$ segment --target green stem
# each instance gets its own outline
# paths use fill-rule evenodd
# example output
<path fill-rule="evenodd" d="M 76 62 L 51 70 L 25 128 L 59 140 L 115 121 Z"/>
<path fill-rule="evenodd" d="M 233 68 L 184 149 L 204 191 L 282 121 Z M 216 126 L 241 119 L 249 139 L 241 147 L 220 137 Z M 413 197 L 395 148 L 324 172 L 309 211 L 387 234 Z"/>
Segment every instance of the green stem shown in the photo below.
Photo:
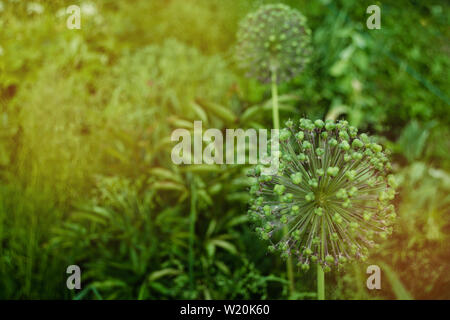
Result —
<path fill-rule="evenodd" d="M 277 75 L 275 70 L 273 70 L 272 73 L 272 103 L 273 109 L 272 107 L 273 117 L 273 123 L 274 129 L 278 129 L 280 128 L 279 117 L 278 96 L 277 79 Z"/>
<path fill-rule="evenodd" d="M 193 178 L 191 178 L 191 186 L 190 219 L 189 224 L 190 222 L 189 231 L 189 278 L 191 290 L 194 290 L 194 249 L 195 233 L 196 209 L 196 194 L 195 183 Z"/>
<path fill-rule="evenodd" d="M 274 129 L 279 129 L 280 127 L 279 117 L 278 96 L 277 77 L 276 70 L 272 70 L 272 78 L 271 76 L 272 84 L 272 105 L 273 121 L 273 125 Z M 295 289 L 294 276 L 292 264 L 292 259 L 289 255 L 286 264 L 287 273 L 289 284 L 289 288 L 291 297 Z M 287 229 L 285 227 L 283 231 L 285 235 L 287 233 Z"/>
<path fill-rule="evenodd" d="M 317 264 L 317 292 L 318 300 L 325 300 L 325 283 L 324 272 L 322 268 L 318 262 Z"/>
<path fill-rule="evenodd" d="M 287 272 L 288 276 L 289 284 L 290 295 L 292 296 L 295 290 L 294 276 L 292 264 L 292 259 L 290 255 L 289 255 L 287 260 L 286 262 Z"/>

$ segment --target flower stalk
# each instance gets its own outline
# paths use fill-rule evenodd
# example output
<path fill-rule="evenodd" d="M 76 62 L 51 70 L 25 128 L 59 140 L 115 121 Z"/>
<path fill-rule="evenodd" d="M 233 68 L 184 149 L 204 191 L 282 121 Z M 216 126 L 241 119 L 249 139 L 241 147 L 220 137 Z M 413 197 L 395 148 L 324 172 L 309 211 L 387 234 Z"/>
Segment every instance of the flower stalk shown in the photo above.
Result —
<path fill-rule="evenodd" d="M 324 272 L 320 264 L 317 264 L 317 296 L 318 300 L 325 300 L 325 281 Z"/>

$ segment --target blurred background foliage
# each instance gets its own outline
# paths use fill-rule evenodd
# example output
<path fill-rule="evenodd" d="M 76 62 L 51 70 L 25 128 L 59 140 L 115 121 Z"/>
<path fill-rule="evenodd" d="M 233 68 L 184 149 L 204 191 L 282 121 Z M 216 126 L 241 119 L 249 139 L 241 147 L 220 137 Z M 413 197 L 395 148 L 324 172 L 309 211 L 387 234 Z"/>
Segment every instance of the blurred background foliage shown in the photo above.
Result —
<path fill-rule="evenodd" d="M 240 19 L 263 4 L 276 1 L 242 0 L 61 1 L 34 1 L 0 0 L 0 299 L 44 298 L 85 299 L 251 299 L 315 299 L 314 271 L 296 274 L 295 294 L 289 294 L 284 263 L 276 256 L 267 254 L 261 241 L 254 235 L 245 216 L 249 182 L 241 165 L 175 167 L 170 160 L 170 133 L 176 128 L 193 129 L 193 120 L 202 120 L 204 128 L 271 127 L 270 88 L 244 78 L 233 60 L 235 33 Z M 327 275 L 327 297 L 335 299 L 450 299 L 449 237 L 450 215 L 449 96 L 449 6 L 447 1 L 406 1 L 374 2 L 381 7 L 381 30 L 366 29 L 366 9 L 374 1 L 291 1 L 281 1 L 300 10 L 307 18 L 313 33 L 314 57 L 304 73 L 279 89 L 282 121 L 307 116 L 313 118 L 345 118 L 361 129 L 377 135 L 381 143 L 391 148 L 401 188 L 395 202 L 400 216 L 393 236 L 363 264 L 357 264 Z M 368 291 L 365 270 L 370 263 L 382 266 L 382 290 Z M 73 263 L 82 268 L 82 290 L 71 291 L 66 288 L 66 268 Z M 67 30 L 65 7 L 78 3 L 82 12 L 82 30 Z"/>

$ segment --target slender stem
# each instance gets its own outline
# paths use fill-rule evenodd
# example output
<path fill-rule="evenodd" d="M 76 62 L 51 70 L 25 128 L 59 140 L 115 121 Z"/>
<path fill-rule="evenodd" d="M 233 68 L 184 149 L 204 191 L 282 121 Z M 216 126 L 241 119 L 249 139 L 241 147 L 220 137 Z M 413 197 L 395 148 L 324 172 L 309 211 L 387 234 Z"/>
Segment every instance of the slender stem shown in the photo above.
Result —
<path fill-rule="evenodd" d="M 318 300 L 325 300 L 325 283 L 324 272 L 322 268 L 318 262 L 317 264 L 317 292 Z"/>
<path fill-rule="evenodd" d="M 196 192 L 194 179 L 191 178 L 191 195 L 190 210 L 189 243 L 189 278 L 191 290 L 194 290 L 194 250 L 195 232 L 196 210 Z"/>
<path fill-rule="evenodd" d="M 272 75 L 271 79 L 272 83 L 272 105 L 273 121 L 273 125 L 274 129 L 279 129 L 280 127 L 279 115 L 278 100 L 277 74 L 275 69 L 272 70 Z M 289 289 L 291 297 L 295 290 L 294 276 L 291 256 L 289 254 L 286 264 L 287 274 L 289 282 Z M 287 234 L 288 230 L 284 228 L 282 233 Z"/>
<path fill-rule="evenodd" d="M 292 263 L 292 259 L 290 255 L 289 255 L 287 260 L 286 263 L 288 277 L 289 283 L 289 288 L 291 297 L 295 290 L 294 276 Z"/>
<path fill-rule="evenodd" d="M 272 78 L 271 76 L 272 84 L 272 101 L 273 123 L 274 129 L 278 129 L 280 128 L 279 117 L 278 98 L 277 77 L 276 70 L 272 70 Z"/>

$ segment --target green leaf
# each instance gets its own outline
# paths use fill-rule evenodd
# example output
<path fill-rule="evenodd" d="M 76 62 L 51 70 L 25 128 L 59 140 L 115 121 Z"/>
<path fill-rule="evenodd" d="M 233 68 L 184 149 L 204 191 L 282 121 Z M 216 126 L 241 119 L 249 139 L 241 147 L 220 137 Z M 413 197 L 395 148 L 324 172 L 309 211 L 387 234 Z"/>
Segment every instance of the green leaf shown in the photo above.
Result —
<path fill-rule="evenodd" d="M 216 239 L 209 241 L 213 244 L 218 247 L 220 247 L 224 249 L 232 254 L 237 254 L 237 250 L 235 246 L 229 242 L 222 240 Z"/>
<path fill-rule="evenodd" d="M 150 174 L 163 179 L 167 180 L 171 180 L 175 182 L 183 183 L 183 181 L 182 177 L 167 169 L 159 167 L 156 167 L 149 170 L 149 172 Z"/>
<path fill-rule="evenodd" d="M 164 277 L 177 275 L 181 273 L 181 271 L 176 269 L 171 268 L 167 268 L 165 269 L 164 269 L 152 272 L 148 277 L 148 281 L 151 282 L 152 282 Z"/>
<path fill-rule="evenodd" d="M 199 100 L 200 104 L 204 106 L 205 108 L 213 113 L 220 118 L 230 123 L 236 122 L 237 118 L 237 117 L 230 109 L 220 105 L 219 104 L 207 101 Z"/>
<path fill-rule="evenodd" d="M 406 289 L 395 271 L 385 263 L 380 263 L 380 266 L 386 275 L 388 279 L 392 289 L 398 300 L 412 300 L 414 299 L 411 293 Z"/>
<path fill-rule="evenodd" d="M 208 121 L 207 113 L 205 111 L 201 106 L 194 101 L 192 101 L 189 105 L 190 107 L 199 118 L 199 119 L 205 123 L 209 122 Z"/>
<path fill-rule="evenodd" d="M 184 185 L 178 183 L 167 181 L 163 181 L 165 182 L 157 182 L 153 183 L 152 188 L 156 190 L 176 191 L 185 191 L 186 189 Z"/>

